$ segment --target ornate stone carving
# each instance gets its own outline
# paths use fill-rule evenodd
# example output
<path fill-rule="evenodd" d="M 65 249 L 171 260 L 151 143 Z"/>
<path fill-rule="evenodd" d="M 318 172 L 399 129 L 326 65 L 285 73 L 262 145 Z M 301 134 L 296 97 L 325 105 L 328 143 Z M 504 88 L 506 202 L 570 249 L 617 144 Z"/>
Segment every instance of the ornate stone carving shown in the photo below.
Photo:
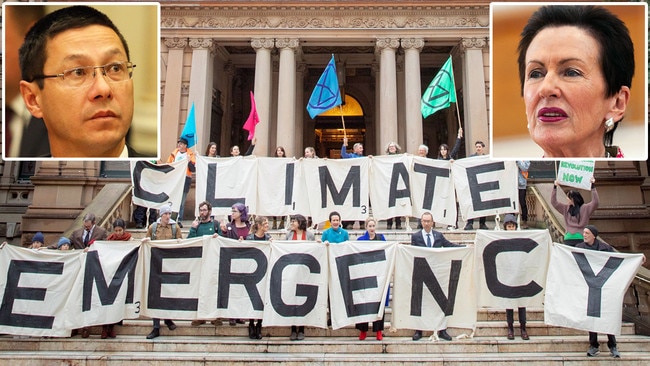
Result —
<path fill-rule="evenodd" d="M 209 38 L 190 38 L 189 40 L 189 44 L 190 48 L 195 49 L 208 49 L 212 51 L 213 51 L 216 46 L 216 42 L 213 42 L 213 39 Z"/>
<path fill-rule="evenodd" d="M 405 49 L 415 49 L 419 51 L 421 51 L 424 46 L 424 40 L 421 38 L 407 38 L 405 39 L 401 39 L 401 47 Z"/>
<path fill-rule="evenodd" d="M 164 38 L 164 45 L 170 49 L 182 49 L 186 47 L 187 47 L 188 42 L 187 38 L 178 38 L 176 37 L 172 38 Z"/>
<path fill-rule="evenodd" d="M 251 47 L 256 50 L 264 48 L 265 49 L 272 49 L 274 46 L 274 40 L 271 38 L 255 38 L 251 40 Z"/>
<path fill-rule="evenodd" d="M 460 45 L 461 47 L 462 52 L 464 52 L 468 49 L 480 49 L 485 48 L 489 45 L 486 38 L 463 38 Z"/>
<path fill-rule="evenodd" d="M 380 51 L 387 48 L 391 48 L 396 49 L 400 46 L 400 42 L 399 39 L 395 38 L 378 38 L 376 41 L 376 46 L 379 51 Z"/>
<path fill-rule="evenodd" d="M 281 39 L 276 39 L 275 44 L 276 48 L 289 48 L 295 50 L 299 47 L 299 39 L 293 38 L 283 38 Z"/>

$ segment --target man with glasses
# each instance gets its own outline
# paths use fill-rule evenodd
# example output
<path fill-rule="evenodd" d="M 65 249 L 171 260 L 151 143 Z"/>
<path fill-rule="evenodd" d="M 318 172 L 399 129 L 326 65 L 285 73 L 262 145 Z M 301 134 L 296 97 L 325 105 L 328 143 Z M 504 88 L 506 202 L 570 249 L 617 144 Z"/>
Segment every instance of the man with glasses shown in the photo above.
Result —
<path fill-rule="evenodd" d="M 126 135 L 129 130 L 133 116 L 134 104 L 132 73 L 135 66 L 130 60 L 127 42 L 114 24 L 106 15 L 95 9 L 87 6 L 72 6 L 55 11 L 40 19 L 28 32 L 19 53 L 21 72 L 20 90 L 28 110 L 35 117 L 43 119 L 47 128 L 52 156 L 69 158 L 78 157 L 104 158 L 113 157 L 119 158 L 134 157 L 139 155 L 126 145 Z"/>

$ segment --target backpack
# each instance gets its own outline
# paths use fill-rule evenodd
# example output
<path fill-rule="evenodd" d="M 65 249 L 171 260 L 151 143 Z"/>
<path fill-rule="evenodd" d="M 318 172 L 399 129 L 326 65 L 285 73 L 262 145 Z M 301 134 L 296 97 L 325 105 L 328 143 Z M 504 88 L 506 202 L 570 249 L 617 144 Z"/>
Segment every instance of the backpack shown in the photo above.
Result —
<path fill-rule="evenodd" d="M 152 228 L 151 240 L 156 240 L 156 234 L 158 223 L 159 222 L 154 222 Z M 177 225 L 176 222 L 173 226 L 172 224 L 172 234 L 173 238 L 176 238 Z"/>

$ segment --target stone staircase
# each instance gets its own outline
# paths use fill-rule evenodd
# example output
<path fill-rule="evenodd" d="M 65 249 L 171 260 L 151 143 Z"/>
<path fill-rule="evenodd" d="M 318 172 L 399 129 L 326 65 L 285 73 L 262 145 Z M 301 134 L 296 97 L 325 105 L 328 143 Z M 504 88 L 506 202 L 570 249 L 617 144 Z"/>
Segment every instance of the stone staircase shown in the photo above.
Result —
<path fill-rule="evenodd" d="M 369 331 L 367 340 L 358 341 L 358 331 L 352 326 L 336 330 L 328 329 L 306 328 L 304 341 L 290 341 L 290 327 L 263 327 L 261 340 L 248 339 L 247 323 L 230 326 L 227 321 L 217 326 L 207 323 L 200 326 L 192 326 L 189 321 L 177 321 L 177 330 L 171 331 L 162 326 L 160 337 L 153 340 L 145 339 L 152 327 L 150 319 L 123 320 L 123 326 L 116 326 L 117 339 L 100 339 L 101 327 L 91 327 L 91 338 L 43 338 L 0 335 L 0 365 L 103 365 L 214 365 L 218 364 L 243 365 L 307 364 L 312 365 L 370 365 L 379 363 L 391 365 L 408 365 L 418 363 L 447 366 L 488 365 L 610 365 L 614 362 L 621 365 L 650 365 L 650 336 L 636 335 L 634 323 L 624 323 L 617 339 L 622 359 L 612 359 L 606 345 L 606 335 L 600 335 L 601 353 L 598 357 L 587 357 L 586 352 L 589 346 L 587 332 L 543 324 L 543 309 L 527 309 L 527 329 L 531 339 L 526 342 L 519 337 L 518 323 L 515 322 L 515 340 L 506 340 L 505 311 L 495 309 L 480 309 L 473 338 L 460 336 L 469 330 L 448 328 L 448 333 L 456 338 L 451 342 L 430 340 L 431 332 L 424 332 L 424 337 L 417 342 L 410 339 L 414 331 L 406 329 L 390 331 L 391 309 L 386 308 L 386 328 L 382 342 L 375 340 L 375 334 Z M 415 231 L 415 222 L 411 221 L 412 230 L 387 230 L 382 222 L 377 232 L 385 233 L 388 240 L 396 240 L 405 244 L 410 242 L 410 234 Z M 475 231 L 438 229 L 451 241 L 468 244 L 473 242 Z M 146 235 L 145 230 L 130 229 L 135 239 Z M 352 241 L 363 234 L 363 230 L 349 230 Z M 284 239 L 282 230 L 273 230 L 271 234 L 275 239 Z M 190 223 L 186 221 L 182 237 L 188 236 Z M 491 229 L 495 223 L 487 222 Z"/>
<path fill-rule="evenodd" d="M 469 365 L 489 363 L 495 365 L 526 364 L 549 365 L 595 365 L 604 364 L 650 365 L 650 337 L 634 335 L 634 324 L 624 323 L 621 335 L 617 339 L 622 358 L 615 360 L 610 357 L 606 345 L 601 341 L 601 354 L 594 358 L 585 356 L 588 345 L 586 332 L 565 328 L 546 326 L 543 322 L 543 309 L 528 309 L 528 331 L 531 339 L 525 342 L 518 337 L 514 340 L 507 340 L 504 311 L 479 310 L 477 327 L 473 338 L 455 339 L 450 342 L 429 340 L 428 333 L 419 341 L 411 341 L 412 330 L 389 331 L 390 321 L 387 322 L 383 341 L 375 341 L 373 333 L 364 341 L 358 340 L 358 331 L 351 326 L 339 330 L 307 328 L 305 341 L 289 341 L 289 327 L 264 327 L 262 340 L 248 339 L 246 325 L 229 326 L 227 321 L 222 325 L 214 326 L 209 323 L 192 327 L 189 321 L 177 321 L 178 328 L 172 332 L 162 327 L 160 337 L 152 341 L 145 338 L 152 326 L 148 319 L 125 320 L 122 326 L 117 326 L 118 338 L 100 340 L 101 327 L 92 327 L 90 338 L 31 338 L 8 336 L 0 336 L 0 365 L 126 365 L 141 364 L 152 365 L 267 364 L 360 365 L 381 363 L 401 365 L 423 362 L 442 365 Z M 454 337 L 464 331 L 450 328 L 449 333 Z"/>

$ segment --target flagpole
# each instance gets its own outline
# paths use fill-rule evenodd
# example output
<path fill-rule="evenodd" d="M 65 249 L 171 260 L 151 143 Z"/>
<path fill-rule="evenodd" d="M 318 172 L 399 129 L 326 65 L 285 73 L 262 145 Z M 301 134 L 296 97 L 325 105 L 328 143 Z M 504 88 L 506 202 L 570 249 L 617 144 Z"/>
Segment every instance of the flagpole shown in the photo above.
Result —
<path fill-rule="evenodd" d="M 460 116 L 458 105 L 457 101 L 455 104 L 457 113 L 458 124 L 459 128 L 461 128 L 462 130 L 462 126 Z"/>
<path fill-rule="evenodd" d="M 344 118 L 342 107 L 343 106 L 339 105 L 340 114 L 342 122 L 343 131 L 344 135 L 344 139 L 347 139 L 345 123 Z"/>

